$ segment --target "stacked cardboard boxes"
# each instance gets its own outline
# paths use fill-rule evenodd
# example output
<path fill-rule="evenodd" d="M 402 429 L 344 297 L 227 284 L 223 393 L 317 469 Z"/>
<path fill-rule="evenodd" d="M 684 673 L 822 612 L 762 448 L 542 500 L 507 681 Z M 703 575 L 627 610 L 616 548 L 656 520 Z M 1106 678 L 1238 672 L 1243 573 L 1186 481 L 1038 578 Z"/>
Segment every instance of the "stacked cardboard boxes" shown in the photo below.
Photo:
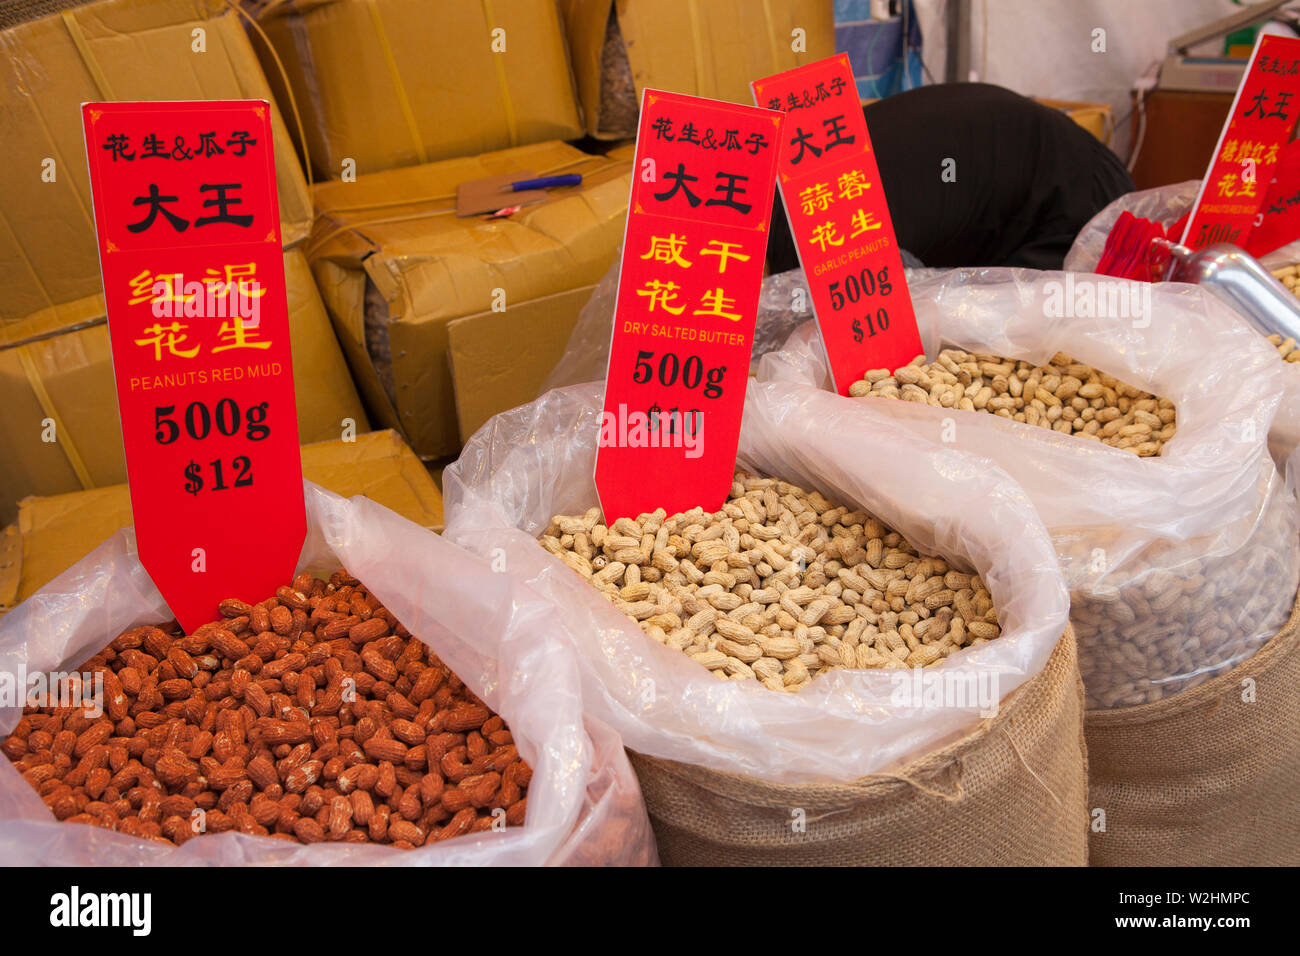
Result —
<path fill-rule="evenodd" d="M 623 234 L 631 171 L 630 162 L 588 155 L 562 143 L 550 142 L 359 177 L 355 183 L 331 182 L 314 187 L 319 216 L 309 246 L 313 270 L 373 419 L 400 430 L 422 458 L 451 455 L 488 416 L 530 400 L 561 353 L 589 291 L 614 260 Z M 455 216 L 456 184 L 489 176 L 581 173 L 582 185 L 551 190 L 545 199 L 502 219 Z"/>
<path fill-rule="evenodd" d="M 340 178 L 348 161 L 359 175 L 552 139 L 569 139 L 582 135 L 563 32 L 554 0 L 508 0 L 491 3 L 414 0 L 289 0 L 264 6 L 258 21 L 271 41 L 289 82 L 286 88 L 269 49 L 262 52 L 266 70 L 283 108 L 290 94 L 304 117 L 306 155 L 320 178 Z"/>
<path fill-rule="evenodd" d="M 648 87 L 751 105 L 750 81 L 831 56 L 836 51 L 832 5 L 821 0 L 634 0 L 561 0 L 587 134 L 600 138 L 617 139 L 635 135 L 641 93 Z"/>
<path fill-rule="evenodd" d="M 0 69 L 0 138 L 6 145 L 6 161 L 0 171 L 0 286 L 0 424 L 0 520 L 12 520 L 18 498 L 30 494 L 52 494 L 124 481 L 125 475 L 79 105 L 93 100 L 269 99 L 270 95 L 238 11 L 222 0 L 105 0 L 93 3 L 42 3 L 29 8 L 48 15 L 9 26 L 0 36 L 7 55 Z M 345 418 L 362 431 L 369 426 L 300 248 L 312 224 L 311 198 L 283 122 L 273 107 L 278 183 L 301 438 L 309 442 L 340 436 Z"/>
<path fill-rule="evenodd" d="M 749 80 L 828 55 L 834 47 L 830 9 L 819 0 L 696 3 L 691 0 L 501 0 L 495 3 L 429 4 L 419 0 L 276 0 L 240 7 L 227 0 L 53 0 L 6 11 L 0 40 L 11 54 L 0 72 L 0 130 L 13 158 L 0 173 L 0 213 L 9 227 L 0 236 L 0 339 L 0 438 L 12 452 L 0 463 L 0 520 L 12 519 L 17 498 L 122 482 L 124 472 L 78 105 L 96 99 L 269 98 L 274 89 L 273 121 L 302 440 L 335 438 L 350 420 L 365 431 L 369 417 L 401 431 L 424 459 L 449 456 L 491 415 L 531 399 L 560 354 L 591 289 L 616 258 L 629 196 L 630 153 L 595 158 L 559 141 L 589 134 L 618 135 L 601 123 L 601 104 L 623 97 L 633 132 L 639 91 L 650 86 L 749 103 Z M 455 187 L 471 179 L 506 173 L 581 172 L 585 179 L 503 219 L 455 217 Z M 612 51 L 626 66 L 630 86 L 613 91 L 600 64 Z M 309 190 L 300 161 L 326 180 Z"/>

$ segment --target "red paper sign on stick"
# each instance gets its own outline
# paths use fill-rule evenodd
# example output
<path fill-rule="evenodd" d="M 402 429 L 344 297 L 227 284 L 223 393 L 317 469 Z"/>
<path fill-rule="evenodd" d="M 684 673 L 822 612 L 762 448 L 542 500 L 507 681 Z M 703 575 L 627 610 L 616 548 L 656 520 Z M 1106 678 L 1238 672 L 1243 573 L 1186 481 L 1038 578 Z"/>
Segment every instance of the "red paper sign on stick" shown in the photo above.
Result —
<path fill-rule="evenodd" d="M 265 101 L 199 101 L 191 102 L 84 104 L 83 117 L 103 282 L 139 557 L 180 624 L 188 631 L 214 618 L 221 598 L 259 600 L 293 574 L 306 528 L 269 106 Z"/>
<path fill-rule="evenodd" d="M 1282 148 L 1271 185 L 1257 215 L 1245 247 L 1247 252 L 1258 258 L 1268 254 L 1300 238 L 1300 140 L 1293 140 Z"/>
<path fill-rule="evenodd" d="M 606 521 L 664 508 L 671 514 L 700 506 L 709 512 L 719 508 L 729 492 L 733 476 L 765 253 L 782 116 L 771 111 L 647 89 L 643 96 L 633 180 L 621 264 L 595 478 Z"/>
<path fill-rule="evenodd" d="M 870 369 L 898 369 L 923 352 L 896 238 L 847 54 L 841 54 L 752 83 L 756 103 L 787 113 L 779 162 L 779 185 L 799 257 L 807 279 L 837 393 L 843 394 Z"/>
<path fill-rule="evenodd" d="M 1300 39 L 1261 34 L 1247 66 L 1207 172 L 1199 190 L 1187 225 L 1182 235 L 1182 244 L 1196 250 L 1220 241 L 1246 247 L 1261 206 L 1270 189 L 1283 147 L 1289 142 L 1300 107 Z"/>

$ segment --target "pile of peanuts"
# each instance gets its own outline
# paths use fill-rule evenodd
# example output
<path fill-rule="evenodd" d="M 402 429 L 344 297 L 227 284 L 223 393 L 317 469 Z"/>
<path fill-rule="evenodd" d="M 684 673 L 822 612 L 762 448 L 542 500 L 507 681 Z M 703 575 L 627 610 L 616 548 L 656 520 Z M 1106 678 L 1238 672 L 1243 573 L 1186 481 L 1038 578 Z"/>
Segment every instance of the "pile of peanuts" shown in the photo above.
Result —
<path fill-rule="evenodd" d="M 1156 456 L 1176 432 L 1174 405 L 1168 400 L 1149 394 L 1058 352 L 1046 366 L 951 348 L 942 350 L 935 362 L 927 364 L 922 354 L 892 374 L 888 369 L 872 370 L 849 388 L 852 397 L 885 397 L 943 407 L 983 412 L 1101 442 L 1145 457 Z"/>
<path fill-rule="evenodd" d="M 1300 362 L 1300 348 L 1298 348 L 1296 339 L 1289 337 L 1285 339 L 1279 334 L 1272 334 L 1266 337 L 1270 343 L 1276 347 L 1281 358 L 1285 361 L 1291 363 Z"/>
<path fill-rule="evenodd" d="M 1300 297 L 1300 265 L 1291 265 L 1273 271 L 1273 275 L 1283 283 L 1288 290 Z"/>
<path fill-rule="evenodd" d="M 531 769 L 521 760 L 509 729 L 352 576 L 339 570 L 327 582 L 304 574 L 259 605 L 223 600 L 220 619 L 183 636 L 178 628 L 136 627 L 120 635 L 77 670 L 103 674 L 102 715 L 79 699 L 69 706 L 29 708 L 0 747 L 58 818 L 180 845 L 200 833 L 235 831 L 309 844 L 323 841 L 376 842 L 407 849 L 469 833 L 523 824 Z"/>
<path fill-rule="evenodd" d="M 1216 554 L 1223 546 L 1211 536 L 1173 546 L 1159 542 L 1132 558 L 1121 579 L 1112 585 L 1107 579 L 1072 588 L 1070 618 L 1079 646 L 1079 657 L 1089 709 L 1122 707 L 1154 702 L 1204 682 L 1249 658 L 1283 627 L 1292 609 L 1298 575 L 1295 518 L 1282 495 L 1267 505 L 1250 540 L 1226 554 Z M 1088 555 L 1062 555 L 1065 566 L 1085 564 Z"/>
<path fill-rule="evenodd" d="M 977 576 L 954 569 L 942 558 L 921 556 L 902 536 L 865 511 L 849 509 L 786 482 L 737 471 L 729 499 L 712 515 L 699 508 L 668 517 L 662 509 L 605 525 L 597 507 L 580 516 L 555 516 L 539 542 L 592 584 L 655 641 L 686 654 L 722 679 L 755 679 L 773 691 L 798 691 L 820 674 L 839 668 L 899 668 L 931 665 L 959 649 L 996 639 L 1001 631 L 991 597 Z"/>

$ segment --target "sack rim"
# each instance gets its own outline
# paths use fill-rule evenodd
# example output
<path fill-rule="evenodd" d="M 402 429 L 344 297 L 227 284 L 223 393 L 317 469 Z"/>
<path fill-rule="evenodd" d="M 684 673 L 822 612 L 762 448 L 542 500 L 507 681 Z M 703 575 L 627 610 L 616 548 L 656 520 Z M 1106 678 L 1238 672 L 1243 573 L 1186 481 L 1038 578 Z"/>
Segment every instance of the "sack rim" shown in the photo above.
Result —
<path fill-rule="evenodd" d="M 714 794 L 723 795 L 722 782 L 729 786 L 742 785 L 750 790 L 748 801 L 756 805 L 787 803 L 785 795 L 823 791 L 826 803 L 838 797 L 851 802 L 882 796 L 901 788 L 912 787 L 953 803 L 962 800 L 959 777 L 954 793 L 934 792 L 927 784 L 960 763 L 964 754 L 979 744 L 998 728 L 1008 725 L 1025 705 L 1029 689 L 1041 686 L 1047 671 L 1068 657 L 1075 665 L 1074 692 L 1083 700 L 1083 685 L 1077 674 L 1077 645 L 1072 627 L 1068 623 L 1042 670 L 1011 692 L 993 717 L 981 718 L 968 733 L 935 750 L 908 761 L 894 772 L 878 771 L 853 780 L 800 783 L 777 783 L 753 776 L 653 756 L 627 749 L 635 770 L 641 763 L 653 767 L 656 771 L 684 779 Z M 753 790 L 762 787 L 768 797 L 755 797 Z M 1080 745 L 1086 762 L 1086 745 L 1080 733 Z"/>

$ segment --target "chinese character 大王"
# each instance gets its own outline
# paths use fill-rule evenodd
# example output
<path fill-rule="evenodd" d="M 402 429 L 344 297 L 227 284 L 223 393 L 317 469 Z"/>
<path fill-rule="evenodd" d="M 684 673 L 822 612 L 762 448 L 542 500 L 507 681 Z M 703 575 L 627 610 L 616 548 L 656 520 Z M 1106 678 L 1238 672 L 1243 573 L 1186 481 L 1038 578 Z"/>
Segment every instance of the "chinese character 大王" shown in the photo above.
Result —
<path fill-rule="evenodd" d="M 698 182 L 698 177 L 690 175 L 685 171 L 684 164 L 679 162 L 676 171 L 665 172 L 662 178 L 674 181 L 672 188 L 661 193 L 653 194 L 655 199 L 661 202 L 665 202 L 669 200 L 680 191 L 684 193 L 684 197 L 692 208 L 698 207 L 701 201 L 699 197 L 692 193 L 686 183 L 691 182 Z"/>
<path fill-rule="evenodd" d="M 228 223 L 244 227 L 250 226 L 254 218 L 252 214 L 240 215 L 230 213 L 227 207 L 242 204 L 242 200 L 227 195 L 228 191 L 242 188 L 240 183 L 219 183 L 215 184 L 202 184 L 199 188 L 200 192 L 216 192 L 216 198 L 204 200 L 202 204 L 204 208 L 217 206 L 216 215 L 201 217 L 194 221 L 195 228 L 218 223 Z"/>
<path fill-rule="evenodd" d="M 735 209 L 743 215 L 747 214 L 753 209 L 752 204 L 738 201 L 734 196 L 747 192 L 744 188 L 737 185 L 738 181 L 748 181 L 749 177 L 744 175 L 722 172 L 715 173 L 715 178 L 726 181 L 715 188 L 715 192 L 723 193 L 725 198 L 719 199 L 711 198 L 705 201 L 705 206 L 725 206 Z"/>
<path fill-rule="evenodd" d="M 827 135 L 824 150 L 828 151 L 835 147 L 842 145 L 850 145 L 855 142 L 855 135 L 844 136 L 846 131 L 843 126 L 844 113 L 823 120 L 823 126 L 827 128 Z"/>
<path fill-rule="evenodd" d="M 790 146 L 799 146 L 799 152 L 791 161 L 791 165 L 796 165 L 803 161 L 806 152 L 811 152 L 814 157 L 821 157 L 822 149 L 810 142 L 811 132 L 805 132 L 797 126 L 794 137 L 790 142 Z"/>
<path fill-rule="evenodd" d="M 159 213 L 163 215 L 172 226 L 176 232 L 183 232 L 188 228 L 189 222 L 165 208 L 165 204 L 177 202 L 179 197 L 173 195 L 167 196 L 161 195 L 158 186 L 150 183 L 148 195 L 135 198 L 132 202 L 133 205 L 148 205 L 149 209 L 144 219 L 139 222 L 126 225 L 128 231 L 138 233 L 144 231 L 152 226 Z"/>

